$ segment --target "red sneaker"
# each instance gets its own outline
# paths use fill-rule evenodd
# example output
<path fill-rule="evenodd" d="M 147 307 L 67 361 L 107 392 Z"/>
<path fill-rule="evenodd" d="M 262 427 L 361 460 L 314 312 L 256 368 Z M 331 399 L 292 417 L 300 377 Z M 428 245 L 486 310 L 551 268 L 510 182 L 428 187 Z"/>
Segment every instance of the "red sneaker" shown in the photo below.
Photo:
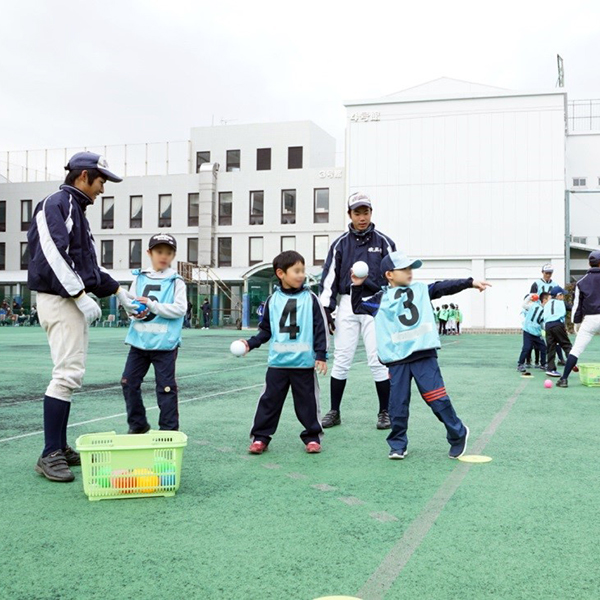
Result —
<path fill-rule="evenodd" d="M 261 441 L 253 441 L 248 450 L 249 453 L 254 454 L 261 454 L 265 451 L 267 450 L 267 444 Z"/>
<path fill-rule="evenodd" d="M 313 441 L 306 444 L 306 452 L 311 454 L 316 453 L 320 453 L 321 451 L 321 445 L 317 442 Z"/>

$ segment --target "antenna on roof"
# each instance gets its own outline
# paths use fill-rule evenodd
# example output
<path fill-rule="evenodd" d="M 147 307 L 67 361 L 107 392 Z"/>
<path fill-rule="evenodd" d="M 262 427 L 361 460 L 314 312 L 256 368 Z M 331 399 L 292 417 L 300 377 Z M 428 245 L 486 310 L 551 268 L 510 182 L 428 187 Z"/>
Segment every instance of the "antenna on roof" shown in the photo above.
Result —
<path fill-rule="evenodd" d="M 558 80 L 557 78 L 556 87 L 564 88 L 564 65 L 563 60 L 561 56 L 557 54 Z"/>
<path fill-rule="evenodd" d="M 226 125 L 231 122 L 237 121 L 239 119 L 226 119 L 222 118 L 221 117 L 220 122 L 222 125 Z"/>

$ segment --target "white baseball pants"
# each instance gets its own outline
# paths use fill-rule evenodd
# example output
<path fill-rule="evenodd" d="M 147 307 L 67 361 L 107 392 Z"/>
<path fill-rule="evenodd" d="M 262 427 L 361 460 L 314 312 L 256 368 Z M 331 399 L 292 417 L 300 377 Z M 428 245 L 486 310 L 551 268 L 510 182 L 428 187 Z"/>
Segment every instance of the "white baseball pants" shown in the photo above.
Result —
<path fill-rule="evenodd" d="M 586 315 L 583 320 L 579 328 L 575 342 L 570 353 L 576 357 L 579 358 L 592 339 L 594 335 L 600 333 L 600 315 Z"/>

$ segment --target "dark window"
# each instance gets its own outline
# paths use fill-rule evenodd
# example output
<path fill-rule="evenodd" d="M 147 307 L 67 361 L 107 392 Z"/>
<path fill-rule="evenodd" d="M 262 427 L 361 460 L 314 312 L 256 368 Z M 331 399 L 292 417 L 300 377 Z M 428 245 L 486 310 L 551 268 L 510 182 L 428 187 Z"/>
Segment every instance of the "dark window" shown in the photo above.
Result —
<path fill-rule="evenodd" d="M 257 167 L 256 165 L 257 170 L 271 170 L 271 148 L 263 148 L 261 149 L 257 149 Z"/>
<path fill-rule="evenodd" d="M 288 169 L 298 169 L 302 168 L 303 164 L 303 147 L 288 147 Z"/>
<path fill-rule="evenodd" d="M 228 237 L 229 238 L 218 238 L 218 266 L 220 267 L 231 266 L 232 262 L 232 238 Z"/>
<path fill-rule="evenodd" d="M 232 225 L 232 192 L 219 192 L 218 223 L 220 225 Z"/>
<path fill-rule="evenodd" d="M 113 267 L 113 240 L 105 240 L 101 242 L 101 265 L 106 268 L 111 270 Z"/>
<path fill-rule="evenodd" d="M 114 197 L 102 197 L 102 221 L 101 225 L 102 229 L 114 229 Z"/>
<path fill-rule="evenodd" d="M 327 235 L 323 236 L 313 236 L 313 265 L 320 265 L 324 264 L 325 259 L 327 255 L 329 248 L 329 239 Z"/>
<path fill-rule="evenodd" d="M 264 209 L 264 191 L 250 191 L 250 214 L 249 221 L 250 225 L 263 225 Z"/>
<path fill-rule="evenodd" d="M 171 227 L 171 217 L 172 197 L 169 193 L 165 195 L 159 195 L 159 220 L 158 227 Z"/>
<path fill-rule="evenodd" d="M 21 264 L 21 270 L 26 270 L 28 269 L 29 257 L 29 250 L 28 243 L 26 242 L 22 242 L 20 246 Z"/>
<path fill-rule="evenodd" d="M 198 237 L 188 238 L 187 243 L 187 259 L 189 263 L 198 264 Z"/>
<path fill-rule="evenodd" d="M 263 258 L 263 237 L 249 237 L 249 266 L 262 262 Z"/>
<path fill-rule="evenodd" d="M 6 230 L 6 201 L 0 201 L 0 232 L 5 232 Z"/>
<path fill-rule="evenodd" d="M 6 264 L 6 246 L 4 242 L 3 242 L 1 243 L 0 244 L 0 270 L 5 270 Z"/>
<path fill-rule="evenodd" d="M 142 254 L 141 250 L 142 246 L 142 242 L 141 239 L 134 239 L 129 241 L 129 267 L 133 269 L 134 268 L 141 268 L 141 258 Z"/>
<path fill-rule="evenodd" d="M 573 178 L 573 187 L 585 187 L 587 182 L 586 183 L 586 178 Z"/>
<path fill-rule="evenodd" d="M 314 223 L 329 223 L 329 188 L 321 188 L 319 189 L 314 189 Z"/>
<path fill-rule="evenodd" d="M 143 210 L 143 196 L 135 195 L 137 196 L 130 196 L 130 228 L 142 228 Z"/>
<path fill-rule="evenodd" d="M 200 151 L 202 152 L 197 152 L 196 157 L 196 172 L 199 172 L 202 164 L 209 163 L 210 161 L 210 151 Z"/>
<path fill-rule="evenodd" d="M 226 153 L 226 172 L 236 171 L 240 171 L 240 166 L 241 150 L 228 150 Z"/>
<path fill-rule="evenodd" d="M 32 212 L 32 200 L 21 200 L 21 231 L 27 231 L 31 222 Z"/>
<path fill-rule="evenodd" d="M 296 190 L 282 190 L 281 222 L 283 224 L 295 224 L 296 220 Z"/>
<path fill-rule="evenodd" d="M 295 250 L 296 248 L 296 240 L 295 236 L 282 236 L 281 239 L 281 249 L 280 247 L 281 252 L 283 252 L 289 250 Z"/>
<path fill-rule="evenodd" d="M 199 223 L 199 193 L 188 193 L 188 226 L 192 226 L 197 227 Z"/>

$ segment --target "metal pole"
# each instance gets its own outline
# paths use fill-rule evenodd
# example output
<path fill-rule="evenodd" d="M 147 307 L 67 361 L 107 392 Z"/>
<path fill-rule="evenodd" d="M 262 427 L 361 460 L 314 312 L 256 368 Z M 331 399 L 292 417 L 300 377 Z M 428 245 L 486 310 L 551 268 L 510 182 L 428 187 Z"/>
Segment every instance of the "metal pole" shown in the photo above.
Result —
<path fill-rule="evenodd" d="M 565 280 L 565 285 L 570 282 L 570 191 L 566 189 L 565 194 Z"/>

